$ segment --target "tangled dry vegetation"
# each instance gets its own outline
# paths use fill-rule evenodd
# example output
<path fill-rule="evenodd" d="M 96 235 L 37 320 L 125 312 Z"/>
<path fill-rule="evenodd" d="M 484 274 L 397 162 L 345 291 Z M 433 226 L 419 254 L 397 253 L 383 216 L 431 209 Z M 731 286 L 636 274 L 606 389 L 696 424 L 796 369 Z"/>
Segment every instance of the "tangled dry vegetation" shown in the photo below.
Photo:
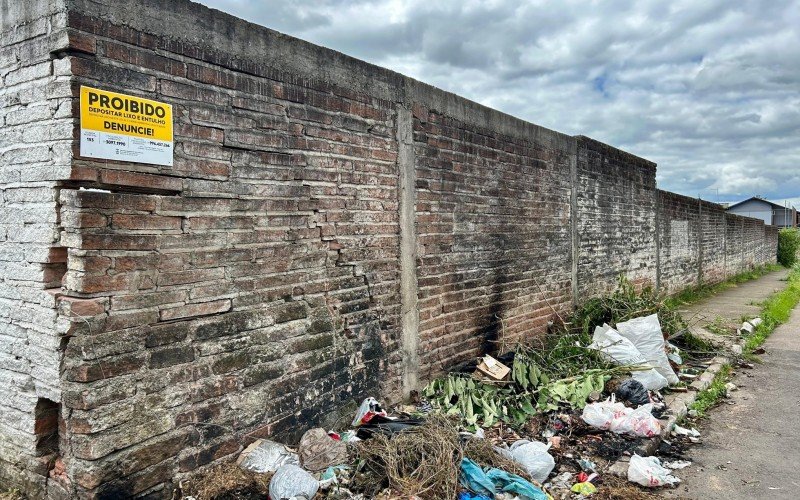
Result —
<path fill-rule="evenodd" d="M 463 458 L 468 458 L 485 467 L 496 467 L 518 475 L 531 482 L 530 476 L 519 464 L 500 455 L 493 448 L 491 441 L 483 439 L 463 439 L 457 431 L 458 422 L 442 415 L 432 414 L 422 425 L 391 436 L 377 435 L 369 440 L 358 443 L 356 456 L 360 471 L 353 478 L 354 489 L 361 492 L 368 498 L 377 497 L 380 492 L 388 489 L 402 498 L 417 497 L 424 499 L 456 498 L 459 489 L 459 468 Z"/>
<path fill-rule="evenodd" d="M 214 467 L 205 473 L 196 475 L 192 480 L 181 484 L 182 499 L 190 496 L 198 500 L 252 500 L 268 498 L 269 486 L 272 474 L 263 474 L 244 470 L 234 463 L 225 463 Z"/>
<path fill-rule="evenodd" d="M 459 437 L 455 424 L 442 416 L 433 415 L 421 426 L 391 436 L 377 435 L 367 441 L 357 443 L 357 459 L 364 462 L 362 471 L 355 476 L 353 482 L 357 490 L 362 491 L 368 496 L 376 496 L 378 492 L 386 488 L 390 488 L 404 496 L 418 496 L 422 498 L 455 498 L 458 488 L 458 467 L 464 454 L 459 443 Z"/>

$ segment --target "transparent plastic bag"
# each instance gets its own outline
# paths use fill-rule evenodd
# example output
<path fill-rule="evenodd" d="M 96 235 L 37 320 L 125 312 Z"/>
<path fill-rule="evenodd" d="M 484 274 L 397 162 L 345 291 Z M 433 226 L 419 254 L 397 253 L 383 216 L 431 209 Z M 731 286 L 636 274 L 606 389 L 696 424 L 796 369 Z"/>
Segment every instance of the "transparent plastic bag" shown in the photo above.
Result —
<path fill-rule="evenodd" d="M 340 440 L 336 440 L 329 436 L 327 432 L 321 428 L 309 429 L 302 437 L 298 449 L 298 453 L 301 465 L 307 470 L 315 472 L 324 470 L 329 467 L 339 465 L 347 462 L 348 456 L 347 445 Z"/>
<path fill-rule="evenodd" d="M 534 441 L 520 440 L 512 444 L 510 451 L 512 458 L 518 463 L 523 466 L 533 479 L 541 483 L 545 482 L 555 466 L 555 461 L 548 451 L 552 445 Z"/>
<path fill-rule="evenodd" d="M 264 439 L 255 442 L 245 450 L 242 453 L 238 461 L 240 467 L 244 469 L 259 473 L 274 472 L 281 466 L 287 464 L 298 464 L 299 460 L 297 454 L 288 450 L 284 445 L 276 442 Z"/>
<path fill-rule="evenodd" d="M 634 454 L 631 458 L 628 470 L 628 480 L 645 487 L 673 486 L 680 483 L 680 479 L 675 477 L 670 474 L 670 470 L 663 467 L 660 461 L 656 456 L 644 457 Z"/>

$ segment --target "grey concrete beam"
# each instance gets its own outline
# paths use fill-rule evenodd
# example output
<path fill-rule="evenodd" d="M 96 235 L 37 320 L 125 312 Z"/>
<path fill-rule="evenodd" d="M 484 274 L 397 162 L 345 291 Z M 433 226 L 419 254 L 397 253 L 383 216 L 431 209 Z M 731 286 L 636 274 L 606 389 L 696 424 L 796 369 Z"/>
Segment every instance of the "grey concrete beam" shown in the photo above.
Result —
<path fill-rule="evenodd" d="M 413 139 L 413 119 L 411 111 L 406 105 L 397 105 L 396 134 L 398 144 L 399 204 L 401 316 L 402 389 L 404 397 L 419 388 L 419 320 L 418 297 L 416 234 L 415 193 L 416 174 Z"/>

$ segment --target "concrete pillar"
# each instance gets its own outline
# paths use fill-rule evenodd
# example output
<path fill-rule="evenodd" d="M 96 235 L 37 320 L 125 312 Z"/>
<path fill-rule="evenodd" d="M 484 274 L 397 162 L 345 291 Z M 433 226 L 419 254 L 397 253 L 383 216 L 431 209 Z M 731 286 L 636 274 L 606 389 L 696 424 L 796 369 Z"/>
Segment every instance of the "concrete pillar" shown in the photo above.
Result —
<path fill-rule="evenodd" d="M 655 188 L 654 192 L 655 202 L 654 206 L 655 216 L 655 250 L 656 272 L 656 279 L 655 288 L 658 293 L 661 288 L 661 243 L 660 239 L 661 231 L 660 225 L 662 216 L 660 207 L 661 207 L 659 190 Z"/>
<path fill-rule="evenodd" d="M 577 169 L 577 143 L 574 143 L 574 149 L 569 156 L 570 160 L 570 209 L 571 243 L 571 287 L 573 307 L 577 308 L 579 302 L 578 271 L 579 247 L 578 222 L 578 209 L 577 194 L 578 190 Z"/>
<path fill-rule="evenodd" d="M 417 252 L 416 247 L 415 206 L 415 188 L 416 178 L 413 139 L 413 118 L 410 108 L 398 103 L 397 108 L 397 125 L 399 189 L 400 261 L 401 313 L 402 392 L 405 397 L 412 391 L 419 389 L 419 328 L 418 285 L 416 269 Z"/>
<path fill-rule="evenodd" d="M 723 235 L 723 268 L 724 270 L 723 275 L 723 279 L 728 279 L 728 271 L 727 264 L 728 260 L 727 247 L 727 212 L 723 211 L 722 213 Z"/>
<path fill-rule="evenodd" d="M 698 198 L 698 217 L 697 221 L 698 261 L 698 285 L 702 284 L 703 280 L 703 220 L 702 199 Z"/>

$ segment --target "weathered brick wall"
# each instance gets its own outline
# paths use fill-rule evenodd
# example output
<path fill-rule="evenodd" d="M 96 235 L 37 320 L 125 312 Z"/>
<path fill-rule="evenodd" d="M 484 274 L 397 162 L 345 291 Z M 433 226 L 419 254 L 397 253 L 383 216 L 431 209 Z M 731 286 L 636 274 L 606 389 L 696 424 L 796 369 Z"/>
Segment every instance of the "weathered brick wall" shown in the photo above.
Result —
<path fill-rule="evenodd" d="M 700 248 L 701 254 L 701 263 L 700 278 L 703 283 L 717 283 L 723 281 L 726 277 L 726 240 L 725 221 L 726 213 L 720 205 L 713 203 L 700 201 L 701 244 Z"/>
<path fill-rule="evenodd" d="M 72 126 L 68 60 L 50 53 L 64 44 L 63 15 L 50 3 L 42 1 L 12 3 L 0 2 L 0 193 L 0 369 L 0 484 L 19 484 L 35 497 L 44 497 L 48 465 L 58 447 L 57 432 L 61 394 L 59 379 L 60 339 L 55 297 L 66 265 L 66 251 L 58 246 L 58 219 L 56 182 L 69 169 Z"/>
<path fill-rule="evenodd" d="M 779 228 L 775 226 L 765 225 L 764 230 L 764 237 L 762 254 L 762 258 L 764 262 L 773 264 L 777 263 L 777 252 Z"/>
<path fill-rule="evenodd" d="M 576 222 L 578 243 L 577 287 L 579 297 L 587 297 L 607 291 L 615 287 L 619 275 L 624 275 L 637 285 L 656 285 L 656 228 L 655 207 L 656 201 L 655 164 L 597 141 L 582 136 L 578 139 L 576 188 L 577 194 Z"/>
<path fill-rule="evenodd" d="M 744 245 L 743 252 L 743 266 L 747 268 L 753 267 L 761 263 L 761 248 L 764 237 L 764 226 L 763 222 L 746 216 L 744 220 L 743 241 Z"/>
<path fill-rule="evenodd" d="M 658 214 L 659 226 L 659 280 L 661 288 L 670 293 L 680 291 L 688 285 L 716 283 L 757 266 L 776 262 L 777 235 L 777 228 L 767 226 L 758 219 L 748 218 L 726 213 L 720 205 L 659 190 Z"/>
<path fill-rule="evenodd" d="M 227 69 L 236 63 L 235 54 L 197 53 L 195 48 L 76 12 L 70 12 L 69 23 L 86 41 L 87 52 L 71 58 L 75 97 L 80 83 L 167 100 L 175 107 L 175 168 L 75 159 L 71 182 L 114 192 L 61 190 L 64 244 L 70 248 L 70 267 L 65 280 L 66 294 L 95 297 L 97 316 L 75 323 L 77 333 L 64 354 L 64 404 L 73 412 L 66 428 L 72 454 L 68 466 L 79 492 L 96 491 L 103 495 L 136 494 L 237 451 L 249 440 L 270 434 L 293 436 L 348 402 L 377 392 L 396 357 L 398 330 L 398 253 L 396 141 L 394 137 L 394 104 L 345 87 L 296 77 L 253 64 L 246 72 Z"/>
<path fill-rule="evenodd" d="M 428 377 L 459 361 L 510 345 L 524 336 L 543 331 L 555 310 L 562 312 L 571 304 L 571 262 L 570 205 L 569 152 L 556 134 L 519 139 L 456 120 L 418 105 L 414 114 L 414 141 L 416 153 L 417 222 L 420 341 L 425 347 L 422 362 L 423 373 Z"/>
<path fill-rule="evenodd" d="M 668 292 L 680 290 L 688 286 L 697 285 L 699 281 L 700 247 L 703 238 L 700 217 L 699 200 L 669 192 L 657 190 L 657 211 L 659 242 L 659 285 Z"/>
<path fill-rule="evenodd" d="M 744 240 L 745 236 L 744 223 L 747 218 L 726 212 L 726 235 L 725 239 L 726 243 L 726 275 L 732 276 L 737 274 L 746 267 L 746 262 L 744 258 L 744 251 L 745 245 Z"/>
<path fill-rule="evenodd" d="M 15 2 L 15 17 L 3 17 L 2 44 L 2 246 L 3 280 L 0 292 L 0 392 L 0 482 L 22 486 L 35 495 L 118 498 L 136 495 L 169 496 L 177 480 L 218 460 L 232 458 L 250 440 L 271 434 L 291 439 L 317 421 L 333 422 L 345 405 L 371 394 L 394 400 L 454 364 L 545 331 L 547 322 L 581 299 L 613 288 L 620 273 L 642 285 L 656 282 L 657 246 L 655 164 L 585 137 L 574 138 L 530 124 L 389 71 L 185 1 L 149 0 L 98 3 L 91 0 Z M 175 150 L 173 167 L 81 158 L 78 146 L 78 97 L 81 84 L 167 101 L 174 106 Z M 774 259 L 777 234 L 730 218 L 721 241 L 739 240 L 722 259 L 733 272 L 755 259 Z M 670 258 L 669 279 L 689 270 Z M 55 438 L 59 446 L 37 447 L 44 437 Z"/>

